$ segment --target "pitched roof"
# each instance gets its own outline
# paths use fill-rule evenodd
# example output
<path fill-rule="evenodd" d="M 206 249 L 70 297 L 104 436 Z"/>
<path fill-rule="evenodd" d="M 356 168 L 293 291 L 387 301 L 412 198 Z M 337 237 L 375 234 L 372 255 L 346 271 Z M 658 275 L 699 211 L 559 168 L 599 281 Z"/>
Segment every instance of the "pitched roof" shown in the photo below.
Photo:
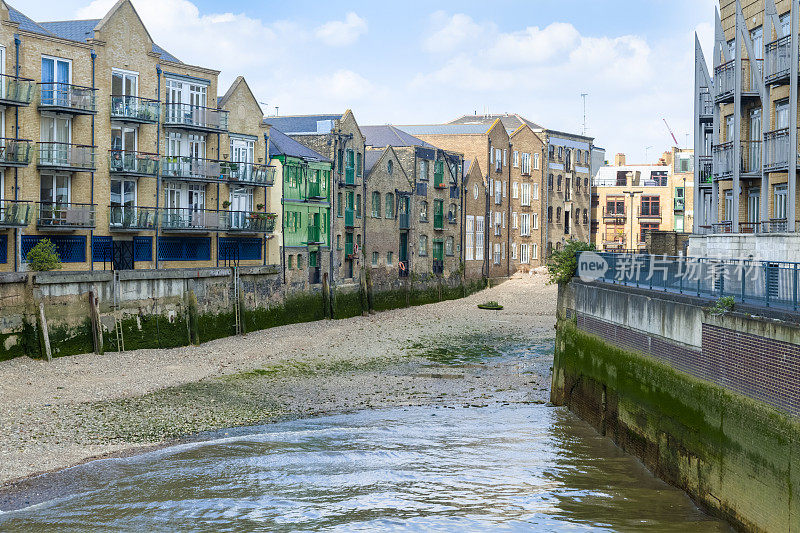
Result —
<path fill-rule="evenodd" d="M 271 124 L 274 128 L 286 134 L 307 134 L 330 133 L 324 128 L 319 128 L 321 122 L 339 120 L 342 118 L 343 114 L 321 114 L 317 115 L 293 115 L 269 117 L 265 119 L 267 123 Z"/>
<path fill-rule="evenodd" d="M 485 124 L 489 125 L 493 124 L 495 120 L 499 119 L 509 134 L 515 131 L 522 125 L 528 125 L 534 130 L 543 130 L 542 126 L 535 123 L 518 114 L 507 114 L 477 115 L 464 115 L 448 123 L 451 124 Z"/>
<path fill-rule="evenodd" d="M 434 146 L 403 131 L 392 125 L 381 125 L 377 126 L 362 126 L 360 129 L 365 137 L 367 146 L 378 147 L 382 148 L 388 146 L 420 146 L 428 148 L 434 148 Z"/>
<path fill-rule="evenodd" d="M 244 77 L 240 75 L 237 77 L 223 96 L 218 98 L 218 107 L 222 108 L 226 105 L 228 101 L 233 95 L 239 86 L 243 84 L 244 88 L 245 88 L 252 99 L 260 108 L 260 104 L 247 83 Z"/>
<path fill-rule="evenodd" d="M 270 156 L 276 156 L 281 155 L 300 158 L 308 160 L 330 162 L 330 160 L 313 150 L 305 146 L 278 130 L 272 128 L 270 131 Z"/>
<path fill-rule="evenodd" d="M 432 124 L 428 125 L 401 125 L 396 127 L 411 135 L 435 135 L 439 134 L 448 135 L 470 135 L 485 134 L 489 131 L 491 124 L 487 125 L 481 124 L 469 124 L 465 125 L 457 124 Z"/>
<path fill-rule="evenodd" d="M 21 30 L 46 35 L 52 36 L 53 34 L 42 26 L 9 5 L 8 4 L 9 11 L 9 15 L 11 22 L 18 23 Z"/>
<path fill-rule="evenodd" d="M 374 149 L 369 147 L 366 151 L 364 161 L 365 171 L 368 175 L 374 166 L 379 161 L 383 154 L 386 150 L 386 148 L 380 148 Z"/>
<path fill-rule="evenodd" d="M 463 171 L 462 169 L 463 176 L 461 177 L 465 178 L 469 175 L 472 163 L 472 160 L 465 159 L 463 163 Z"/>
<path fill-rule="evenodd" d="M 38 24 L 51 33 L 59 37 L 69 40 L 80 42 L 85 42 L 89 39 L 94 38 L 94 29 L 102 19 L 91 19 L 87 20 L 75 20 L 48 22 L 41 22 Z"/>
<path fill-rule="evenodd" d="M 164 49 L 157 45 L 158 44 L 152 43 L 152 51 L 155 53 L 160 54 L 162 59 L 172 62 L 177 63 L 183 63 L 179 59 L 168 52 Z"/>

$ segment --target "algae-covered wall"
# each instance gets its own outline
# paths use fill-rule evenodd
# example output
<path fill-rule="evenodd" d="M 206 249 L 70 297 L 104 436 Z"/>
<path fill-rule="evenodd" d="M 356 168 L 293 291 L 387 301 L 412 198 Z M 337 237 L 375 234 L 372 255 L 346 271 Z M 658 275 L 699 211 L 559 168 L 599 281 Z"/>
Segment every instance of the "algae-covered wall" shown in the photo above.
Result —
<path fill-rule="evenodd" d="M 669 361 L 670 338 L 648 337 L 650 342 L 637 345 L 650 347 L 658 340 L 659 352 L 651 352 L 618 346 L 641 334 L 632 325 L 625 327 L 615 325 L 612 337 L 611 327 L 590 333 L 579 326 L 587 319 L 582 293 L 589 288 L 572 284 L 561 289 L 551 399 L 555 405 L 565 405 L 627 451 L 639 457 L 654 474 L 685 491 L 697 502 L 714 514 L 747 531 L 800 531 L 800 504 L 796 495 L 800 487 L 800 426 L 796 417 L 722 385 L 724 364 L 708 367 L 708 380 L 692 376 Z M 737 353 L 729 353 L 741 373 L 756 372 L 757 359 L 736 361 Z M 693 350 L 677 340 L 671 349 L 701 359 L 705 352 Z M 735 327 L 719 317 L 705 317 L 703 321 Z M 688 311 L 682 310 L 676 320 L 683 321 Z M 656 296 L 648 306 L 659 306 Z M 632 302 L 642 295 L 631 293 Z M 729 320 L 741 323 L 741 316 Z"/>
<path fill-rule="evenodd" d="M 58 357 L 95 351 L 95 344 L 92 323 L 92 295 L 96 300 L 98 328 L 102 341 L 102 351 L 117 351 L 117 319 L 126 350 L 149 348 L 167 348 L 200 343 L 236 334 L 236 314 L 233 268 L 209 268 L 200 269 L 140 270 L 120 272 L 117 284 L 111 272 L 68 272 L 0 274 L 0 360 L 21 356 L 43 357 L 45 353 L 40 305 L 45 317 L 53 356 Z M 369 284 L 337 285 L 325 293 L 320 285 L 284 284 L 275 266 L 239 267 L 239 323 L 243 332 L 328 318 L 343 319 L 370 312 L 422 304 L 462 297 L 482 289 L 483 285 L 475 280 L 470 283 L 434 278 L 410 281 L 384 290 L 376 290 Z"/>

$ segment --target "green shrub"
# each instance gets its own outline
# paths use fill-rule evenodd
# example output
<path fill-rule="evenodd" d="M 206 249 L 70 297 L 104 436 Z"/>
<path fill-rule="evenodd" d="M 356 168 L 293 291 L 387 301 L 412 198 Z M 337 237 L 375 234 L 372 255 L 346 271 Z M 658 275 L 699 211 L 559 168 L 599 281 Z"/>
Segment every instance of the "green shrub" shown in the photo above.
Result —
<path fill-rule="evenodd" d="M 28 253 L 26 257 L 28 268 L 32 271 L 48 271 L 61 269 L 62 266 L 55 244 L 46 238 L 39 241 Z"/>
<path fill-rule="evenodd" d="M 732 311 L 735 305 L 735 298 L 732 296 L 728 296 L 726 297 L 720 297 L 712 308 L 710 308 L 710 312 L 715 315 L 722 315 Z"/>
<path fill-rule="evenodd" d="M 580 241 L 574 240 L 569 240 L 562 250 L 553 251 L 550 260 L 547 265 L 550 279 L 548 283 L 568 283 L 576 273 L 577 269 L 577 257 L 579 252 L 586 251 L 595 251 L 594 245 Z"/>

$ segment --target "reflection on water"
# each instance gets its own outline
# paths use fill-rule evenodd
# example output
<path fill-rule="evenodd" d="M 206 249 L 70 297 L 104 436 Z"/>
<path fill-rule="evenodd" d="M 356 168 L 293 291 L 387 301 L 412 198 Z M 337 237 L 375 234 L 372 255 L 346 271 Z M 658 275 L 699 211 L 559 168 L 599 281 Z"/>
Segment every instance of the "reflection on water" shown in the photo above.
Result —
<path fill-rule="evenodd" d="M 567 411 L 543 406 L 515 406 L 479 409 L 414 408 L 364 412 L 229 431 L 208 442 L 179 446 L 135 458 L 99 461 L 62 473 L 67 496 L 0 516 L 0 531 L 78 530 L 349 531 L 483 531 L 496 529 L 527 531 L 729 531 L 725 525 L 702 514 L 683 493 L 652 477 L 644 468 Z"/>

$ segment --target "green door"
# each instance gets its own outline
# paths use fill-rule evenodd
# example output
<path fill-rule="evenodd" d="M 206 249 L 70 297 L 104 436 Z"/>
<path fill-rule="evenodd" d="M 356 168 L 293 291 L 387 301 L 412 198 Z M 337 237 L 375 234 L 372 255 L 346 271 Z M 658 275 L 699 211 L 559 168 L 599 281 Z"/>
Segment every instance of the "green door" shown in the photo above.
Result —
<path fill-rule="evenodd" d="M 399 262 L 406 262 L 408 258 L 408 233 L 404 232 L 400 233 L 399 244 Z"/>
<path fill-rule="evenodd" d="M 434 240 L 433 245 L 433 257 L 434 261 L 443 261 L 444 255 L 444 248 L 443 241 L 439 240 Z"/>

